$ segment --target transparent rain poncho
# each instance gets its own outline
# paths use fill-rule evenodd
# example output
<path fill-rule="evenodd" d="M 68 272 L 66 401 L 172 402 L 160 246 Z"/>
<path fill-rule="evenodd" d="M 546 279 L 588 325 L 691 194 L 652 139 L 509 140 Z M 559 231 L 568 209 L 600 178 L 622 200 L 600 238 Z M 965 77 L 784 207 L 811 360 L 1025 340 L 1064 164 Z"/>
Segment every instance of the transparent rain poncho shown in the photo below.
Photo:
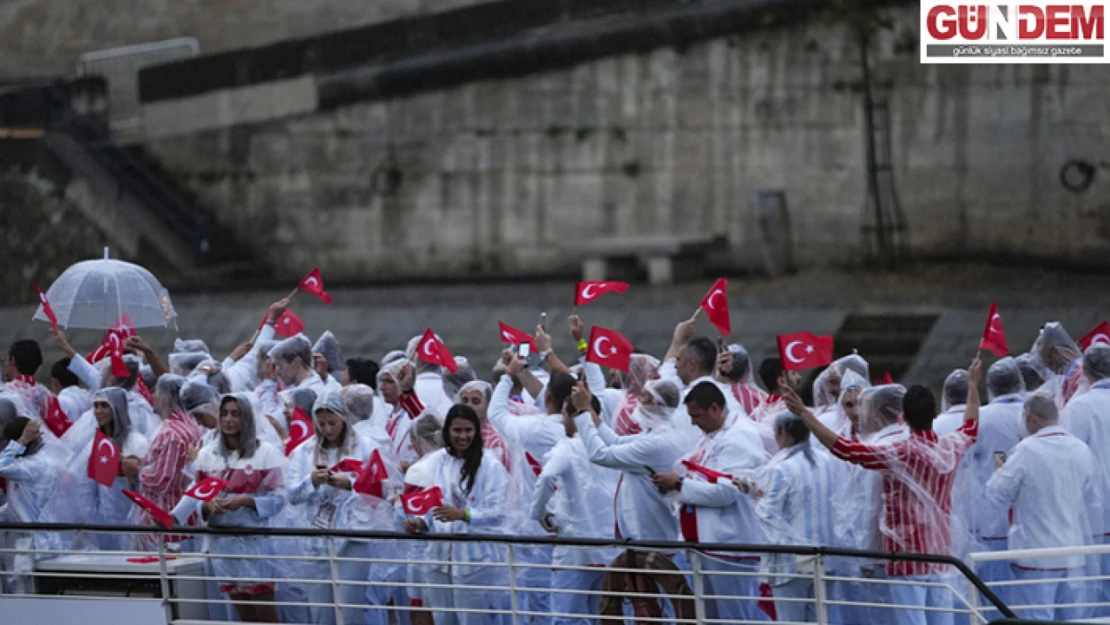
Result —
<path fill-rule="evenodd" d="M 78 522 L 81 516 L 76 501 L 77 485 L 72 474 L 67 470 L 69 450 L 55 440 L 47 440 L 41 436 L 24 448 L 17 442 L 29 419 L 12 416 L 0 422 L 0 477 L 8 481 L 6 502 L 0 509 L 0 523 L 67 523 Z M 31 554 L 32 550 L 56 551 L 71 548 L 71 536 L 48 532 L 9 532 L 0 537 L 0 544 L 21 552 L 0 554 L 0 569 L 9 572 L 29 574 L 33 570 L 35 561 L 54 557 L 48 553 Z M 8 593 L 32 593 L 31 578 L 22 576 L 6 576 L 1 583 Z M 0 400 L 2 404 L 11 405 L 7 400 Z"/>
<path fill-rule="evenodd" d="M 989 402 L 993 402 L 998 398 L 1006 395 L 1021 394 L 1025 393 L 1024 381 L 1016 361 L 1013 357 L 1004 357 L 991 365 L 988 369 L 986 378 Z"/>
<path fill-rule="evenodd" d="M 947 376 L 942 387 L 942 391 L 941 412 L 946 412 L 953 407 L 959 405 L 966 404 L 968 392 L 968 373 L 966 369 L 956 369 Z"/>
<path fill-rule="evenodd" d="M 212 358 L 207 352 L 175 352 L 168 355 L 168 365 L 172 373 L 183 376 L 188 376 L 203 362 L 212 360 Z"/>
<path fill-rule="evenodd" d="M 327 367 L 329 374 L 335 374 L 344 370 L 346 366 L 342 351 L 337 340 L 332 332 L 329 330 L 324 332 L 312 348 L 313 353 L 320 354 L 324 357 L 327 362 Z"/>
<path fill-rule="evenodd" d="M 465 385 L 477 379 L 477 375 L 473 368 L 465 357 L 456 356 L 455 359 L 457 370 L 454 374 L 444 370 L 442 377 L 443 390 L 445 394 L 453 403 L 457 403 L 459 394 Z"/>
<path fill-rule="evenodd" d="M 1058 408 L 1062 409 L 1076 392 L 1083 377 L 1081 367 L 1081 352 L 1078 346 L 1059 322 L 1049 322 L 1043 327 L 1030 352 L 1036 359 L 1045 382 L 1040 390 L 1050 393 L 1056 401 Z"/>
<path fill-rule="evenodd" d="M 961 557 L 966 552 L 969 539 L 967 526 L 952 514 L 952 491 L 960 464 L 974 440 L 963 428 L 941 437 L 929 432 L 907 434 L 898 423 L 907 389 L 899 385 L 882 385 L 862 392 L 860 427 L 866 443 L 840 443 L 834 452 L 835 456 L 879 473 L 883 480 L 883 513 L 879 527 L 883 540 L 883 551 L 904 551 Z M 948 566 L 924 563 L 894 562 L 888 566 L 888 573 L 893 576 L 940 574 L 948 572 Z"/>
<path fill-rule="evenodd" d="M 822 418 L 822 423 L 839 434 L 852 422 L 844 402 L 849 399 L 853 404 L 852 409 L 856 411 L 860 401 L 859 396 L 863 390 L 871 388 L 871 383 L 853 371 L 849 369 L 842 377 L 840 385 L 840 394 L 834 405 L 834 409 L 828 415 L 836 415 L 831 418 Z"/>
<path fill-rule="evenodd" d="M 179 338 L 174 340 L 174 352 L 181 353 L 196 353 L 211 354 L 209 348 L 203 340 L 195 339 L 181 339 Z"/>
<path fill-rule="evenodd" d="M 304 335 L 298 335 L 279 342 L 268 352 L 268 356 L 272 359 L 292 363 L 298 356 L 305 367 L 310 367 L 313 361 L 312 356 L 312 345 Z"/>
<path fill-rule="evenodd" d="M 1042 387 L 1045 381 L 1037 362 L 1037 360 L 1031 353 L 1024 353 L 1016 357 L 1015 361 L 1022 375 L 1024 384 L 1027 392 L 1032 392 Z"/>
<path fill-rule="evenodd" d="M 657 374 L 660 365 L 659 360 L 648 354 L 633 354 L 630 359 L 629 372 L 620 371 L 619 376 L 624 394 L 617 406 L 612 421 L 613 431 L 620 436 L 625 436 L 639 433 L 644 430 L 644 425 L 637 418 L 641 392 L 648 381 Z"/>
<path fill-rule="evenodd" d="M 214 388 L 204 382 L 197 380 L 195 381 L 188 381 L 181 387 L 180 396 L 182 405 L 188 414 L 200 423 L 201 421 L 198 415 L 206 415 L 212 418 L 213 423 L 218 420 L 219 410 L 219 395 Z"/>
<path fill-rule="evenodd" d="M 172 513 L 181 524 L 194 515 L 211 527 L 245 528 L 274 526 L 274 519 L 286 504 L 284 481 L 287 462 L 282 452 L 272 445 L 258 439 L 255 416 L 249 396 L 243 393 L 221 396 L 219 410 L 238 411 L 240 423 L 239 446 L 233 450 L 226 435 L 221 431 L 213 443 L 203 447 L 195 463 L 195 478 L 192 486 L 208 477 L 213 477 L 230 482 L 217 498 L 250 497 L 255 507 L 244 506 L 232 511 L 206 515 L 202 511 L 201 501 L 185 496 Z M 286 575 L 288 571 L 284 561 L 261 559 L 244 560 L 217 557 L 222 554 L 263 556 L 275 554 L 275 542 L 271 537 L 256 535 L 237 536 L 210 536 L 209 551 L 214 557 L 211 561 L 212 572 L 220 581 L 220 592 L 254 594 L 273 590 L 275 578 Z"/>
<path fill-rule="evenodd" d="M 183 377 L 173 374 L 167 374 L 160 377 L 154 385 L 154 408 L 157 415 L 164 419 L 175 413 L 187 413 L 187 410 L 181 400 L 181 392 L 187 380 Z"/>

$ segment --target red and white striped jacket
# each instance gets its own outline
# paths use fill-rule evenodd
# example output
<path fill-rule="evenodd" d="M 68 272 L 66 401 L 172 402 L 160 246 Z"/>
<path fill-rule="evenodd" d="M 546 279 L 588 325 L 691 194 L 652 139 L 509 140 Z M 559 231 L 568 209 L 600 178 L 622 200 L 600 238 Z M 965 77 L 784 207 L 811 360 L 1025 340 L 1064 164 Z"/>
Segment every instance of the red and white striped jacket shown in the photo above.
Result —
<path fill-rule="evenodd" d="M 831 451 L 836 457 L 869 469 L 883 471 L 883 507 L 881 525 L 884 551 L 951 555 L 950 517 L 952 489 L 960 461 L 978 435 L 978 420 L 964 423 L 956 432 L 940 437 L 931 431 L 911 431 L 910 438 L 882 444 L 868 444 L 840 437 Z M 922 562 L 893 561 L 888 564 L 888 575 L 901 577 L 926 575 L 947 570 L 948 566 Z"/>

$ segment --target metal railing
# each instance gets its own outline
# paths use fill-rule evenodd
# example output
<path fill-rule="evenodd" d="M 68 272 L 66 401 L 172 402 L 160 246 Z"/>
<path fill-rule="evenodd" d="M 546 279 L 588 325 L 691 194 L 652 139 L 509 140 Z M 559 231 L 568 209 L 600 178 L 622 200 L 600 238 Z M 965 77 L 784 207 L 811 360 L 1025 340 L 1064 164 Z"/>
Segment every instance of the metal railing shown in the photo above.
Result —
<path fill-rule="evenodd" d="M 974 552 L 967 555 L 968 566 L 983 573 L 984 583 L 1016 613 L 1026 618 L 1047 621 L 1073 621 L 1110 623 L 1110 568 L 1103 563 L 1110 564 L 1110 545 L 1091 545 L 1087 546 Z M 1059 566 L 1056 561 L 1069 556 L 1082 558 L 1085 564 L 1070 567 Z M 972 587 L 970 597 L 972 604 L 983 602 L 978 596 L 979 587 Z M 1019 561 L 1033 566 L 1017 566 Z M 987 569 L 991 564 L 1002 565 Z M 991 615 L 989 608 L 983 612 Z M 1053 559 L 1046 564 L 1044 559 Z"/>
<path fill-rule="evenodd" d="M 63 601 L 118 601 L 111 622 L 126 622 L 125 607 L 164 609 L 166 623 L 189 625 L 227 620 L 232 609 L 272 609 L 281 622 L 363 623 L 369 614 L 385 612 L 402 623 L 454 622 L 456 616 L 483 615 L 486 622 L 521 624 L 545 622 L 551 618 L 612 622 L 707 624 L 766 622 L 759 603 L 771 602 L 780 613 L 778 623 L 854 624 L 889 621 L 896 609 L 964 615 L 972 625 L 986 623 L 990 612 L 1013 618 L 1013 612 L 963 562 L 950 557 L 797 546 L 701 544 L 694 550 L 688 543 L 563 539 L 486 535 L 409 535 L 389 532 L 321 531 L 281 529 L 162 529 L 147 527 L 0 524 L 0 562 L 7 563 L 0 575 L 8 594 L 0 595 L 0 613 L 7 609 L 6 599 L 22 600 L 32 610 Z M 948 572 L 929 580 L 876 576 L 868 578 L 828 569 L 827 557 L 842 562 L 909 561 L 925 563 Z M 604 549 L 623 555 L 607 567 L 552 563 L 540 555 L 551 548 Z M 150 546 L 151 551 L 90 551 L 100 537 L 121 535 Z M 891 599 L 895 588 L 942 591 L 938 602 L 899 603 Z M 11 538 L 35 534 L 58 536 L 65 549 L 33 549 Z M 223 594 L 216 584 L 274 588 L 274 598 Z M 481 561 L 461 559 L 467 545 L 487 550 Z M 854 598 L 838 591 L 843 583 L 866 588 Z M 553 584 L 549 577 L 573 572 L 575 584 Z M 728 561 L 729 555 L 762 557 L 763 563 Z M 783 567 L 769 564 L 790 557 L 808 565 Z M 646 600 L 659 600 L 660 612 L 634 610 L 650 604 Z M 772 598 L 761 595 L 759 581 L 773 584 Z M 98 625 L 92 616 L 82 619 L 83 625 Z M 240 548 L 254 540 L 254 549 Z"/>

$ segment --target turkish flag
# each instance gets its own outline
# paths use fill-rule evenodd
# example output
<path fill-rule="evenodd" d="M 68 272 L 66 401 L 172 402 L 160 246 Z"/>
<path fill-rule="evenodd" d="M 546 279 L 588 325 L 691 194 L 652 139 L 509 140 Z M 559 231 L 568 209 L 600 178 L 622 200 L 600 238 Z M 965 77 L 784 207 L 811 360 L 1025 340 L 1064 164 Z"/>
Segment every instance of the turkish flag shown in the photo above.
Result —
<path fill-rule="evenodd" d="M 60 438 L 73 424 L 61 407 L 58 398 L 51 394 L 43 407 L 41 416 L 43 422 L 47 427 L 55 436 Z"/>
<path fill-rule="evenodd" d="M 294 313 L 290 310 L 286 310 L 275 322 L 274 326 L 276 334 L 287 338 L 295 336 L 301 333 L 305 328 L 304 322 Z"/>
<path fill-rule="evenodd" d="M 124 312 L 112 327 L 111 329 L 118 333 L 122 339 L 126 340 L 126 339 L 136 335 L 133 323 L 128 313 Z"/>
<path fill-rule="evenodd" d="M 716 483 L 722 479 L 728 481 L 732 479 L 732 475 L 719 472 L 702 466 L 688 460 L 682 460 L 681 463 L 689 470 L 702 475 L 711 483 Z"/>
<path fill-rule="evenodd" d="M 721 278 L 716 281 L 698 307 L 705 311 L 710 322 L 715 325 L 723 336 L 730 334 L 731 330 L 729 308 L 727 297 L 727 279 Z"/>
<path fill-rule="evenodd" d="M 1104 321 L 1079 340 L 1079 345 L 1085 352 L 1091 345 L 1100 343 L 1103 344 L 1110 344 L 1110 323 Z"/>
<path fill-rule="evenodd" d="M 297 446 L 314 436 L 314 425 L 312 419 L 308 417 L 300 407 L 294 407 L 293 416 L 290 422 L 288 431 L 289 437 L 286 444 L 285 455 L 289 456 Z"/>
<path fill-rule="evenodd" d="M 979 348 L 980 350 L 987 349 L 997 356 L 1002 357 L 1006 356 L 1009 352 L 1008 345 L 1002 323 L 996 304 L 992 302 L 981 342 Z"/>
<path fill-rule="evenodd" d="M 369 457 L 366 463 L 361 469 L 358 478 L 352 486 L 352 492 L 367 494 L 379 498 L 384 498 L 384 481 L 389 478 L 386 468 L 378 450 L 376 448 Z"/>
<path fill-rule="evenodd" d="M 213 477 L 207 477 L 196 483 L 192 488 L 185 491 L 184 495 L 206 502 L 212 500 L 224 489 L 231 485 L 229 481 Z"/>
<path fill-rule="evenodd" d="M 118 378 L 129 378 L 130 372 L 123 358 L 123 344 L 124 338 L 118 331 L 112 330 L 107 338 L 109 342 L 109 356 L 111 360 L 111 365 L 112 375 Z"/>
<path fill-rule="evenodd" d="M 334 473 L 349 473 L 358 474 L 361 472 L 363 464 L 356 459 L 352 458 L 348 458 L 341 461 L 328 470 Z"/>
<path fill-rule="evenodd" d="M 152 502 L 141 494 L 123 488 L 121 492 L 139 506 L 150 513 L 152 517 L 156 521 L 164 528 L 169 529 L 173 528 L 173 519 L 172 515 Z"/>
<path fill-rule="evenodd" d="M 89 461 L 87 475 L 93 480 L 107 487 L 111 487 L 116 479 L 120 474 L 120 452 L 114 442 L 98 429 L 95 436 Z"/>
<path fill-rule="evenodd" d="M 820 367 L 830 364 L 833 359 L 833 340 L 831 336 L 818 337 L 808 332 L 801 332 L 785 335 L 779 335 L 777 339 L 780 356 L 783 363 L 784 370 L 802 370 Z"/>
<path fill-rule="evenodd" d="M 889 385 L 894 383 L 891 375 L 889 371 L 884 371 L 884 374 L 882 378 L 876 381 L 876 385 Z"/>
<path fill-rule="evenodd" d="M 35 288 L 38 294 L 44 313 L 50 321 L 53 329 L 56 331 L 58 330 L 58 320 L 44 292 L 43 292 L 36 283 Z"/>
<path fill-rule="evenodd" d="M 586 361 L 628 372 L 633 347 L 621 334 L 595 325 L 591 330 Z"/>
<path fill-rule="evenodd" d="M 436 508 L 442 506 L 442 491 L 438 486 L 432 488 L 401 496 L 402 505 L 406 513 L 412 515 L 423 515 Z"/>
<path fill-rule="evenodd" d="M 330 304 L 333 300 L 331 296 L 324 291 L 322 280 L 319 269 L 315 268 L 298 284 L 298 289 L 310 293 L 319 297 L 324 304 Z"/>
<path fill-rule="evenodd" d="M 542 465 L 531 453 L 526 451 L 525 454 L 525 458 L 528 464 L 536 477 L 539 477 L 542 471 Z"/>
<path fill-rule="evenodd" d="M 499 321 L 498 323 L 502 342 L 509 343 L 515 345 L 525 344 L 526 343 L 534 347 L 533 337 L 527 333 Z"/>
<path fill-rule="evenodd" d="M 619 282 L 597 281 L 590 281 L 586 282 L 578 282 L 576 285 L 575 306 L 583 305 L 592 302 L 605 293 L 612 292 L 622 293 L 626 292 L 629 287 L 629 283 Z"/>
<path fill-rule="evenodd" d="M 453 356 L 444 344 L 435 334 L 432 329 L 428 328 L 421 339 L 417 346 L 417 353 L 421 360 L 433 364 L 444 366 L 452 373 L 457 372 L 457 365 Z"/>

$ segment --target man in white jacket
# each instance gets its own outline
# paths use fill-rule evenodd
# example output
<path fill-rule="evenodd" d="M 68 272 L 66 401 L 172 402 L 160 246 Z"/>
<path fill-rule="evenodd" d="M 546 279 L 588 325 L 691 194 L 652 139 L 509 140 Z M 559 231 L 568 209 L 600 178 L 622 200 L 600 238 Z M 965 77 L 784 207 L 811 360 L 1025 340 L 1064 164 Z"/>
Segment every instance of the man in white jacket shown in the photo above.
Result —
<path fill-rule="evenodd" d="M 1061 424 L 1064 429 L 1085 443 L 1095 455 L 1099 476 L 1102 502 L 1110 502 L 1110 346 L 1097 344 L 1089 347 L 1084 354 L 1082 362 L 1083 372 L 1092 387 L 1087 392 L 1072 398 L 1062 413 Z M 1103 544 L 1110 543 L 1110 537 L 1106 536 L 1110 531 L 1110 505 L 1103 505 L 1103 518 L 1094 520 L 1096 535 L 1103 535 Z M 1103 582 L 1099 601 L 1106 601 L 1110 596 L 1110 582 Z M 1100 570 L 1110 572 L 1110 553 L 1102 556 Z M 1105 608 L 1098 608 L 1098 616 L 1110 614 Z"/>
<path fill-rule="evenodd" d="M 1029 435 L 1016 446 L 1008 459 L 999 458 L 1000 467 L 992 475 L 986 485 L 987 498 L 1001 509 L 1013 506 L 1013 521 L 1009 528 L 1008 550 L 1079 547 L 1092 544 L 1093 528 L 1101 519 L 1101 496 L 1095 458 L 1088 446 L 1058 426 L 1056 402 L 1046 394 L 1034 394 L 1024 402 L 1022 418 Z M 1068 581 L 1068 578 L 1102 574 L 1106 572 L 1086 570 L 1083 555 L 1057 556 L 1014 560 L 1011 565 L 1016 580 L 1036 583 L 1013 586 L 1011 606 L 1055 606 L 1059 607 L 1021 609 L 1025 618 L 1032 620 L 1076 620 L 1090 617 L 1090 608 L 1072 608 L 1063 606 L 1097 600 L 1085 593 L 1088 583 Z"/>
<path fill-rule="evenodd" d="M 726 397 L 713 382 L 700 382 L 687 393 L 684 402 L 692 421 L 703 433 L 694 450 L 683 458 L 676 472 L 657 473 L 652 480 L 661 492 L 676 493 L 680 509 L 680 527 L 685 541 L 692 543 L 724 543 L 761 544 L 766 542 L 751 498 L 743 495 L 730 481 L 732 477 L 750 477 L 767 459 L 760 437 L 749 429 L 725 426 L 729 419 Z M 698 561 L 690 564 L 707 573 L 718 571 L 743 574 L 739 576 L 705 575 L 705 594 L 726 597 L 705 601 L 707 618 L 731 620 L 766 620 L 766 616 L 758 607 L 759 587 L 758 576 L 760 556 L 730 551 L 698 553 Z"/>

